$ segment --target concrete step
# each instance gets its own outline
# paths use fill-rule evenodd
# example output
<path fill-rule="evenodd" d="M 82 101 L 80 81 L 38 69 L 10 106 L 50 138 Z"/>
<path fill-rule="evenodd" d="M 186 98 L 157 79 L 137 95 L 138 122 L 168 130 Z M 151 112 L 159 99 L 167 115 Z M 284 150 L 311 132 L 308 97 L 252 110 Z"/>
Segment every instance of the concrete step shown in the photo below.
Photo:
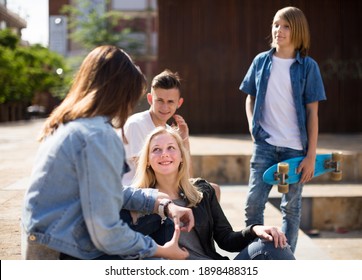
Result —
<path fill-rule="evenodd" d="M 240 230 L 245 227 L 244 218 L 244 208 L 248 187 L 245 185 L 221 185 L 221 205 L 234 230 Z M 324 251 L 307 235 L 301 230 L 299 232 L 298 242 L 295 254 L 297 260 L 328 260 L 332 258 Z M 280 211 L 270 203 L 267 202 L 264 214 L 265 220 L 265 225 L 272 225 L 281 227 L 282 219 Z M 236 256 L 236 253 L 227 252 L 216 246 L 219 253 L 232 259 Z"/>
<path fill-rule="evenodd" d="M 222 136 L 214 135 L 208 136 L 190 136 L 190 141 L 192 158 L 193 172 L 194 176 L 201 176 L 206 178 L 210 181 L 222 184 L 247 184 L 249 177 L 249 166 L 252 153 L 252 142 L 249 135 L 224 135 Z M 362 134 L 350 135 L 335 135 L 323 134 L 319 136 L 319 142 L 317 152 L 322 154 L 340 151 L 343 153 L 343 161 L 341 165 L 343 173 L 342 183 L 362 183 Z M 312 183 L 317 184 L 336 183 L 330 180 L 330 174 L 325 174 L 313 179 Z"/>
<path fill-rule="evenodd" d="M 302 214 L 301 229 L 307 232 L 316 229 L 320 231 L 324 230 L 328 231 L 357 230 L 362 230 L 362 184 L 306 184 L 303 189 Z M 277 192 L 277 187 L 272 189 L 269 198 L 269 202 L 279 209 L 281 194 Z"/>

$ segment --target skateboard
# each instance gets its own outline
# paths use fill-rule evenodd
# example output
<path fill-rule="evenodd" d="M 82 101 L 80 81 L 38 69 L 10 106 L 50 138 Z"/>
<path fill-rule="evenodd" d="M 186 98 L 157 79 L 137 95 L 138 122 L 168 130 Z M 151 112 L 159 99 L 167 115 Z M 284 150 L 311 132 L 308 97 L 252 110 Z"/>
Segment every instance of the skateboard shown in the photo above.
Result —
<path fill-rule="evenodd" d="M 295 173 L 299 165 L 304 158 L 305 157 L 297 157 L 286 160 L 273 165 L 266 170 L 263 175 L 263 181 L 268 184 L 273 185 L 278 185 L 278 192 L 283 193 L 287 193 L 289 190 L 289 184 L 291 184 L 299 182 L 302 173 Z M 334 181 L 338 181 L 342 179 L 341 161 L 343 156 L 341 152 L 334 152 L 330 154 L 317 154 L 315 164 L 314 176 L 312 178 L 317 177 L 326 173 L 331 173 L 331 179 Z"/>

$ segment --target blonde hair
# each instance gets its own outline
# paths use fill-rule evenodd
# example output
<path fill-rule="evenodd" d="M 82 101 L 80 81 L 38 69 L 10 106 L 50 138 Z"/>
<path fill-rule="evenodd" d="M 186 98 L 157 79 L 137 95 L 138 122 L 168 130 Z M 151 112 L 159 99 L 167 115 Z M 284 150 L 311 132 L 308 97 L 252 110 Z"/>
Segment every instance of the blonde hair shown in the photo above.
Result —
<path fill-rule="evenodd" d="M 50 135 L 61 125 L 79 118 L 85 118 L 99 116 L 104 116 L 109 118 L 115 128 L 123 128 L 124 124 L 133 108 L 146 89 L 146 80 L 140 69 L 134 64 L 128 54 L 116 46 L 104 45 L 96 48 L 88 54 L 82 63 L 69 92 L 64 100 L 52 113 L 46 121 L 42 132 L 39 139 L 41 142 L 46 137 Z"/>
<path fill-rule="evenodd" d="M 279 16 L 283 19 L 287 21 L 290 27 L 291 33 L 291 43 L 295 46 L 295 50 L 299 51 L 301 56 L 303 57 L 307 56 L 310 46 L 310 34 L 308 22 L 303 12 L 299 9 L 295 7 L 285 7 L 285 8 L 278 10 L 274 17 L 273 22 L 276 17 Z M 277 47 L 274 41 L 272 38 L 271 47 Z"/>
<path fill-rule="evenodd" d="M 155 136 L 163 134 L 169 134 L 175 139 L 178 146 L 181 152 L 182 164 L 180 164 L 177 179 L 177 183 L 179 187 L 179 191 L 183 193 L 188 202 L 188 207 L 194 207 L 201 201 L 202 197 L 202 193 L 198 191 L 196 187 L 191 184 L 190 180 L 189 172 L 190 160 L 185 147 L 184 147 L 182 139 L 177 130 L 170 127 L 157 127 L 146 137 L 145 143 L 141 151 L 137 164 L 136 172 L 132 185 L 139 188 L 149 188 L 147 187 L 155 188 L 157 182 L 155 173 L 151 166 L 148 166 L 149 158 L 150 143 Z"/>

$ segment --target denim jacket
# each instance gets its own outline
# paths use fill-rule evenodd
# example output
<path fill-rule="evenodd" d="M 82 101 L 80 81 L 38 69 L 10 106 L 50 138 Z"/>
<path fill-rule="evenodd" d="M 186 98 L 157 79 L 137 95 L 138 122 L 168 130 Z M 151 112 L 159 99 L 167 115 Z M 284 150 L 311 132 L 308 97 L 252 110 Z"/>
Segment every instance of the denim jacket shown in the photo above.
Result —
<path fill-rule="evenodd" d="M 301 57 L 299 52 L 297 52 L 296 59 L 290 68 L 290 73 L 292 86 L 293 96 L 296 108 L 298 123 L 303 149 L 306 153 L 308 141 L 306 122 L 306 104 L 327 99 L 326 98 L 324 87 L 318 64 L 310 57 Z M 264 140 L 269 137 L 268 133 L 261 127 L 260 122 L 262 115 L 268 82 L 270 75 L 272 64 L 272 59 L 275 49 L 274 49 L 258 54 L 254 59 L 246 75 L 239 88 L 243 92 L 249 95 L 256 97 L 253 115 L 252 132 L 255 141 Z"/>
<path fill-rule="evenodd" d="M 59 252 L 81 259 L 92 259 L 105 254 L 110 255 L 117 255 L 127 258 L 137 259 L 152 256 L 156 250 L 156 243 L 150 238 L 131 230 L 120 218 L 119 213 L 122 208 L 149 213 L 153 211 L 157 191 L 153 189 L 136 189 L 121 186 L 121 179 L 126 169 L 124 147 L 106 117 L 95 117 L 79 119 L 60 126 L 53 134 L 45 139 L 39 149 L 31 177 L 30 188 L 26 191 L 22 218 L 23 228 L 27 238 L 26 242 L 40 244 Z"/>

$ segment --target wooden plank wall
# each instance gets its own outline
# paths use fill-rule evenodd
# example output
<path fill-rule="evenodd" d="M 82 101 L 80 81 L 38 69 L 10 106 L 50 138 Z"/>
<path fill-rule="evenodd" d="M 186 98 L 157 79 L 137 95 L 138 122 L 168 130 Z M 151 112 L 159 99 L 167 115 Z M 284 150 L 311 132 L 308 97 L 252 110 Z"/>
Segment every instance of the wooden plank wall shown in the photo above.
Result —
<path fill-rule="evenodd" d="M 320 65 L 325 85 L 328 100 L 320 103 L 320 132 L 329 133 L 341 133 L 362 132 L 362 30 L 362 1 L 356 0 L 273 1 L 254 0 L 158 0 L 159 16 L 159 38 L 158 71 L 168 68 L 179 72 L 183 79 L 183 95 L 186 101 L 179 112 L 187 119 L 192 134 L 221 134 L 248 133 L 245 111 L 245 97 L 238 88 L 252 60 L 259 52 L 269 49 L 270 28 L 275 11 L 286 6 L 296 6 L 304 11 L 310 24 L 312 45 L 310 54 Z"/>

